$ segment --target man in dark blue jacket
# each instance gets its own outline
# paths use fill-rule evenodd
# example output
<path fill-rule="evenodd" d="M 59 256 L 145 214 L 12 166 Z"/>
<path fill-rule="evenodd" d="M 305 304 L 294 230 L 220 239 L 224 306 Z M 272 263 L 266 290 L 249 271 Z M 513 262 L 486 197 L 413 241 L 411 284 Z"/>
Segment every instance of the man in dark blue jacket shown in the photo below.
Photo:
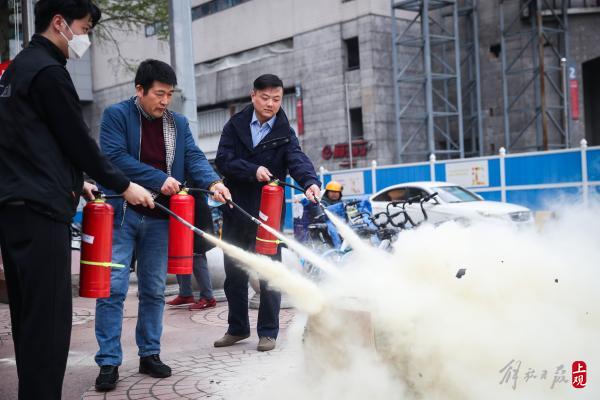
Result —
<path fill-rule="evenodd" d="M 237 203 L 243 208 L 257 218 L 262 187 L 273 178 L 284 181 L 288 173 L 304 188 L 307 198 L 312 201 L 320 195 L 319 183 L 312 163 L 302 151 L 295 134 L 281 106 L 283 94 L 283 83 L 276 75 L 267 74 L 259 77 L 254 81 L 254 87 L 251 94 L 252 104 L 231 118 L 224 127 L 215 159 L 216 164 Z M 225 256 L 225 268 L 226 278 L 224 286 L 229 308 L 228 322 L 229 326 L 225 335 L 214 343 L 215 347 L 229 346 L 250 336 L 248 312 L 248 274 L 238 267 L 232 258 Z M 257 325 L 259 340 L 257 351 L 268 351 L 274 349 L 279 328 L 280 293 L 268 288 L 265 282 L 261 281 L 260 304 Z M 257 226 L 237 210 L 223 207 L 223 239 L 249 251 L 254 251 Z M 281 260 L 280 249 L 274 258 Z M 284 219 L 285 204 L 283 204 L 282 223 Z"/>
<path fill-rule="evenodd" d="M 107 108 L 102 118 L 100 140 L 102 150 L 108 157 L 128 178 L 153 192 L 156 197 L 155 202 L 168 205 L 168 197 L 178 192 L 185 176 L 189 176 L 203 188 L 215 192 L 215 199 L 223 202 L 231 198 L 229 192 L 194 141 L 187 120 L 184 116 L 167 109 L 172 97 L 177 80 L 173 69 L 166 63 L 156 60 L 146 60 L 140 64 L 135 78 L 136 96 Z M 171 376 L 171 369 L 161 361 L 159 356 L 167 265 L 168 216 L 157 208 L 150 210 L 120 200 L 111 200 L 115 209 L 112 259 L 114 263 L 129 266 L 135 249 L 137 264 L 139 308 L 136 332 L 136 342 L 139 349 L 140 363 L 139 372 L 158 378 Z M 118 367 L 123 360 L 120 340 L 123 315 L 123 304 L 128 290 L 129 268 L 112 268 L 110 298 L 96 300 L 96 336 L 99 346 L 95 359 L 101 370 L 95 385 L 98 391 L 114 390 L 118 377 Z"/>

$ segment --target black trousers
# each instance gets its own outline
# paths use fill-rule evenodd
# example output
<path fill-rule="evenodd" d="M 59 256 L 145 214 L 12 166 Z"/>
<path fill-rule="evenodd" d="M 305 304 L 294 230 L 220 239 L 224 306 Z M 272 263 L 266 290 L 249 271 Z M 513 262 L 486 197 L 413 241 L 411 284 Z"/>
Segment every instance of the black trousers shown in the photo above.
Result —
<path fill-rule="evenodd" d="M 0 241 L 7 287 L 17 370 L 19 381 L 19 400 L 60 399 L 69 349 L 72 319 L 71 268 L 70 227 L 67 223 L 55 221 L 31 209 L 25 205 L 10 205 L 0 207 Z"/>
<path fill-rule="evenodd" d="M 224 284 L 224 290 L 227 298 L 229 310 L 228 317 L 228 334 L 239 336 L 249 334 L 250 330 L 248 311 L 248 274 L 238 265 L 238 261 L 226 255 L 224 259 L 224 263 L 226 278 Z M 279 316 L 281 300 L 281 295 L 278 291 L 269 289 L 266 281 L 260 280 L 260 303 L 257 324 L 257 332 L 259 337 L 270 337 L 277 338 L 279 330 Z M 235 225 L 229 221 L 224 221 L 223 232 L 223 238 L 228 242 L 250 252 L 254 252 L 256 239 L 256 226 L 243 227 L 239 222 Z M 281 249 L 277 254 L 271 257 L 276 260 L 281 260 Z"/>

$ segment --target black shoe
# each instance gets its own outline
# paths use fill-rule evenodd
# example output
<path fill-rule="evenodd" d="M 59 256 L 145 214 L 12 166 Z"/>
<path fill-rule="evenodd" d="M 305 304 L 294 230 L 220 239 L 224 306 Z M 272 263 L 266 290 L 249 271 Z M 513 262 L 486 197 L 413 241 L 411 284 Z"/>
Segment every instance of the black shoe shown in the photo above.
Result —
<path fill-rule="evenodd" d="M 100 372 L 95 382 L 95 387 L 96 391 L 109 391 L 115 389 L 117 381 L 119 380 L 118 367 L 119 366 L 105 365 L 100 367 Z"/>
<path fill-rule="evenodd" d="M 165 378 L 171 376 L 171 368 L 163 363 L 160 359 L 159 354 L 143 357 L 140 358 L 139 373 L 147 374 L 155 378 Z"/>

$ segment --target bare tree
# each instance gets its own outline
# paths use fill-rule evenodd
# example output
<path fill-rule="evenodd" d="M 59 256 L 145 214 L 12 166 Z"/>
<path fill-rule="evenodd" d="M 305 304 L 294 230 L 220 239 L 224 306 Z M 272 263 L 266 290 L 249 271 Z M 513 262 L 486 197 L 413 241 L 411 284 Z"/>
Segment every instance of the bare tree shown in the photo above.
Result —
<path fill-rule="evenodd" d="M 95 38 L 101 42 L 115 48 L 117 54 L 113 63 L 116 68 L 125 67 L 126 69 L 133 70 L 138 60 L 128 58 L 122 52 L 119 46 L 119 42 L 115 36 L 115 32 L 138 32 L 143 31 L 147 26 L 151 26 L 160 40 L 168 40 L 169 33 L 168 0 L 95 0 L 102 11 L 102 18 L 99 23 L 94 29 Z"/>

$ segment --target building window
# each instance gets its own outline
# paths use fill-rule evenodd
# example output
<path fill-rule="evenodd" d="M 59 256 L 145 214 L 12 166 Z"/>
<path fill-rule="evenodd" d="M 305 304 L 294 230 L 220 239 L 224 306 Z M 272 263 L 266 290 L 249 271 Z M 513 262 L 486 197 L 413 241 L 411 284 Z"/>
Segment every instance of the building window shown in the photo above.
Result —
<path fill-rule="evenodd" d="M 192 8 L 192 19 L 194 20 L 205 17 L 238 5 L 247 2 L 251 0 L 212 0 Z"/>
<path fill-rule="evenodd" d="M 153 23 L 145 25 L 145 36 L 148 37 L 158 35 L 165 25 L 158 21 Z"/>
<path fill-rule="evenodd" d="M 154 24 L 146 24 L 145 27 L 145 35 L 146 37 L 150 37 L 156 35 L 157 31 L 156 27 L 156 23 L 152 23 Z"/>
<path fill-rule="evenodd" d="M 354 108 L 350 110 L 351 134 L 352 140 L 362 140 L 364 137 L 363 125 L 362 108 Z"/>
<path fill-rule="evenodd" d="M 347 70 L 352 70 L 360 68 L 359 47 L 358 37 L 355 37 L 344 40 L 345 46 L 345 51 L 347 63 Z"/>

